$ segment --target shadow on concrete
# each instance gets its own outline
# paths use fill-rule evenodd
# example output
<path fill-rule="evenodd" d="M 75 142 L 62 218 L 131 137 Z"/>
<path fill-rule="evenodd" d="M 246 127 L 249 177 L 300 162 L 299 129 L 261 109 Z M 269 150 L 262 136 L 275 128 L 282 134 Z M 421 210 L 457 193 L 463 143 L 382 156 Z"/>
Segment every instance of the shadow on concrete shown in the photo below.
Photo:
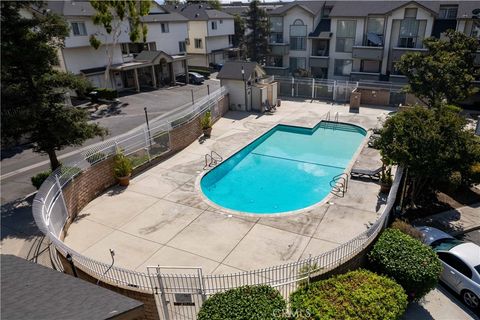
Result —
<path fill-rule="evenodd" d="M 12 146 L 4 149 L 1 149 L 1 153 L 0 154 L 1 160 L 7 159 L 13 157 L 18 154 L 22 153 L 24 151 L 32 148 L 33 146 L 32 144 L 28 143 L 26 144 Z"/>
<path fill-rule="evenodd" d="M 424 308 L 421 304 L 417 302 L 414 302 L 409 305 L 407 311 L 402 318 L 402 319 L 407 320 L 434 320 L 433 316 L 431 315 L 429 311 Z"/>
<path fill-rule="evenodd" d="M 227 119 L 237 121 L 244 119 L 253 114 L 249 112 L 237 111 L 229 111 L 222 117 L 225 119 Z"/>

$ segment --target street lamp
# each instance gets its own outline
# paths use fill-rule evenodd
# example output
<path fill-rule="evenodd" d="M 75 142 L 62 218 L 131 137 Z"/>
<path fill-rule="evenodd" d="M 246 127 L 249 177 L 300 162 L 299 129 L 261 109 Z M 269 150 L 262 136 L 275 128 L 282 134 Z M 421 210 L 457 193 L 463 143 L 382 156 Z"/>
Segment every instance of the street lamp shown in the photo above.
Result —
<path fill-rule="evenodd" d="M 242 78 L 244 83 L 244 93 L 245 107 L 245 111 L 247 111 L 247 90 L 245 78 L 245 71 L 243 65 L 241 67 Z"/>

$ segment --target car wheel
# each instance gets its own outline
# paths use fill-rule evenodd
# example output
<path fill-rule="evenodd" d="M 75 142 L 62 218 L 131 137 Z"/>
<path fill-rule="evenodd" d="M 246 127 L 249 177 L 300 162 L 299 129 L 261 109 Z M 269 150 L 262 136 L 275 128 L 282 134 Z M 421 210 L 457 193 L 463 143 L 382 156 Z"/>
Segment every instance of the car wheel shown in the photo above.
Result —
<path fill-rule="evenodd" d="M 462 292 L 462 298 L 465 304 L 470 308 L 474 310 L 478 310 L 480 306 L 480 301 L 478 297 L 472 292 L 468 290 L 466 290 Z"/>

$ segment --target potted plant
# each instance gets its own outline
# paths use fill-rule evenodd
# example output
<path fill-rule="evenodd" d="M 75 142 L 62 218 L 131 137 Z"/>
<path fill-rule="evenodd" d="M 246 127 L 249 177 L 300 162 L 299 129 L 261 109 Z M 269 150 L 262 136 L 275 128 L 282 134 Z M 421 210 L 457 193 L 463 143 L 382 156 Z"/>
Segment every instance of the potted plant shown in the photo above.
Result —
<path fill-rule="evenodd" d="M 129 184 L 130 177 L 132 172 L 132 161 L 121 152 L 115 155 L 114 160 L 114 174 L 118 181 L 121 186 L 128 186 Z"/>
<path fill-rule="evenodd" d="M 380 185 L 381 187 L 380 192 L 383 193 L 388 194 L 391 188 L 393 181 L 391 172 L 392 168 L 390 162 L 385 160 L 383 160 L 382 170 L 380 178 Z"/>
<path fill-rule="evenodd" d="M 201 126 L 204 136 L 208 138 L 209 137 L 210 137 L 212 129 L 211 112 L 212 111 L 206 111 L 202 118 L 201 119 Z"/>

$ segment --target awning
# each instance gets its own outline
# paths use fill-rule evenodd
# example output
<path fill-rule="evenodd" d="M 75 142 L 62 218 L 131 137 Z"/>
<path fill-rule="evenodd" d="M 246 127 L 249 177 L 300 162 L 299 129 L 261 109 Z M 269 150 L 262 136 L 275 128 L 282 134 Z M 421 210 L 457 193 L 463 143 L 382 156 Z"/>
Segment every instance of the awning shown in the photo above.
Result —
<path fill-rule="evenodd" d="M 104 67 L 99 67 L 86 69 L 80 70 L 80 72 L 86 75 L 91 75 L 95 74 L 104 73 L 106 69 L 105 65 Z"/>
<path fill-rule="evenodd" d="M 332 37 L 332 33 L 327 31 L 323 31 L 319 34 L 318 38 L 321 39 L 330 39 Z"/>
<path fill-rule="evenodd" d="M 152 66 L 152 63 L 147 61 L 131 61 L 133 62 L 129 62 L 120 64 L 116 64 L 111 66 L 111 71 L 123 71 L 135 69 Z"/>
<path fill-rule="evenodd" d="M 367 33 L 367 37 L 368 41 L 369 41 L 376 45 L 381 46 L 383 45 L 383 37 L 377 34 L 373 33 Z"/>

